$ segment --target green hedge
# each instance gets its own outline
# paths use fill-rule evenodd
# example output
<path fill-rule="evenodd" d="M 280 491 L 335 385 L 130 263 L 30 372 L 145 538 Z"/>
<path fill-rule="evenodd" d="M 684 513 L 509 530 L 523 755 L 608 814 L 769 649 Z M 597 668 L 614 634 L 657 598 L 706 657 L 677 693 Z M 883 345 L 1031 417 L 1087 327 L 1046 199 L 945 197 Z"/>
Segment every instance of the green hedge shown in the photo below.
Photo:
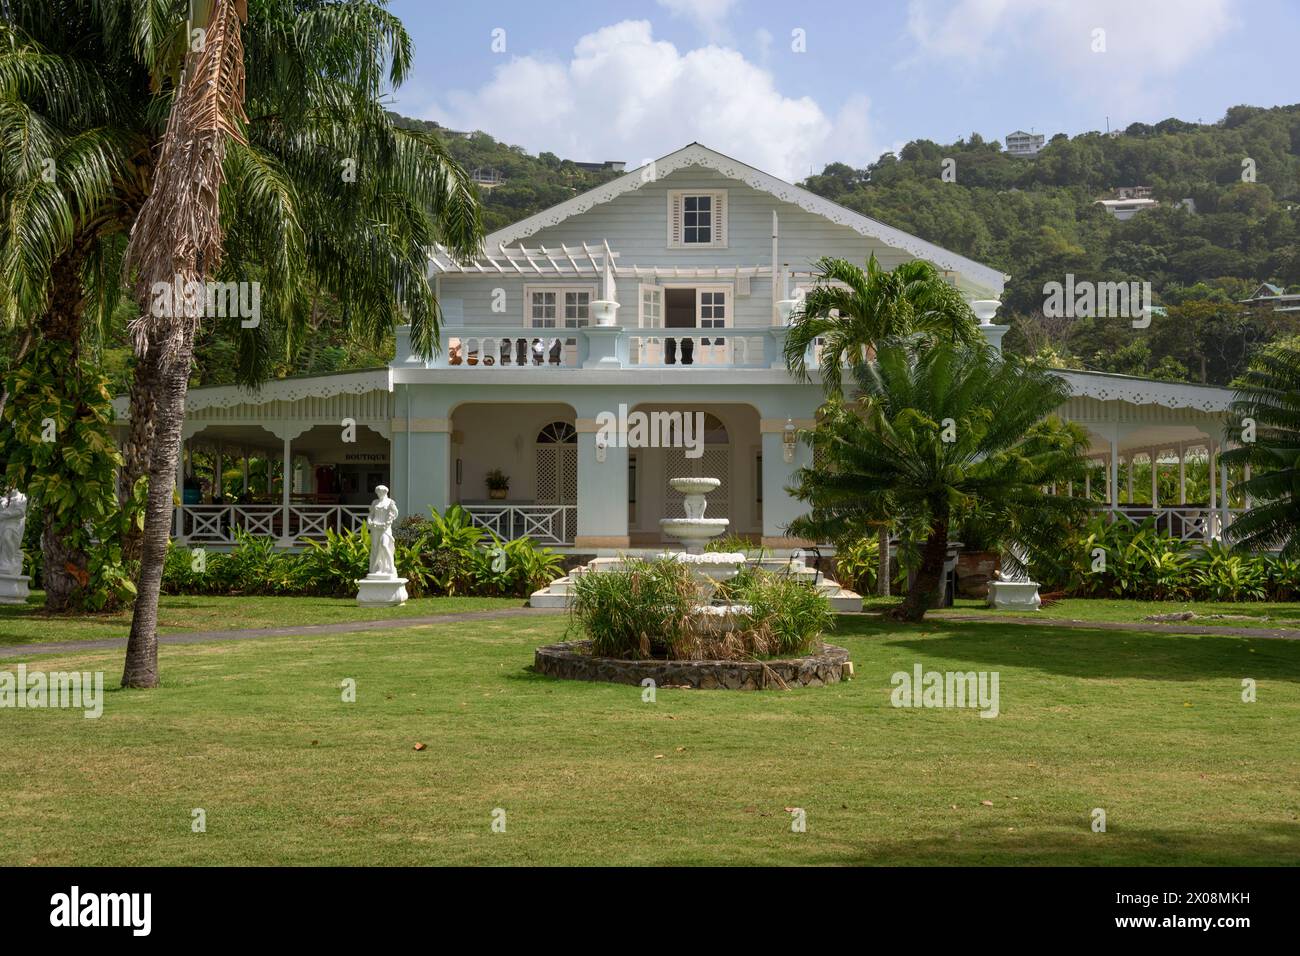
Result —
<path fill-rule="evenodd" d="M 562 574 L 561 556 L 526 539 L 504 542 L 473 524 L 464 510 L 455 505 L 442 514 L 406 519 L 395 532 L 397 570 L 407 581 L 410 597 L 449 595 L 525 597 Z M 238 534 L 238 544 L 229 554 L 198 548 L 169 546 L 162 582 L 164 594 L 229 594 L 351 597 L 357 593 L 356 581 L 369 571 L 369 535 L 362 530 L 343 533 L 328 532 L 325 542 L 310 544 L 303 552 L 293 553 L 277 549 L 272 539 Z"/>

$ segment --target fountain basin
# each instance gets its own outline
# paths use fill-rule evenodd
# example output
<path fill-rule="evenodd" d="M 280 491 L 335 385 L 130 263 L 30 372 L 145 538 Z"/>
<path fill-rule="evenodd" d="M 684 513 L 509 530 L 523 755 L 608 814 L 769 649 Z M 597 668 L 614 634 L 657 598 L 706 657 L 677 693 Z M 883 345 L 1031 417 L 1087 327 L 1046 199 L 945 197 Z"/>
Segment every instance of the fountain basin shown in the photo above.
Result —
<path fill-rule="evenodd" d="M 715 490 L 721 486 L 721 479 L 706 477 L 680 477 L 669 480 L 669 485 L 675 490 L 685 495 L 703 495 Z"/>
<path fill-rule="evenodd" d="M 688 554 L 698 555 L 703 553 L 703 542 L 725 533 L 730 521 L 725 518 L 669 518 L 660 520 L 661 530 L 666 534 L 681 540 Z"/>

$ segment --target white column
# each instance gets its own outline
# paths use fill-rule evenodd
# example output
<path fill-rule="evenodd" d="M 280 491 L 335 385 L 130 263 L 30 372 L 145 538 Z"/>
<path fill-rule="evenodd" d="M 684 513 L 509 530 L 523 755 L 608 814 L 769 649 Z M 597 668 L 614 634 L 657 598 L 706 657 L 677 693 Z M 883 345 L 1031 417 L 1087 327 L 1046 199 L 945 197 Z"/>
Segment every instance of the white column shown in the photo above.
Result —
<path fill-rule="evenodd" d="M 1158 509 L 1158 449 L 1152 449 L 1150 453 L 1151 479 L 1151 502 L 1153 510 Z"/>
<path fill-rule="evenodd" d="M 250 492 L 250 483 L 249 460 L 248 449 L 245 447 L 241 449 L 242 453 L 242 476 L 243 492 L 245 496 Z"/>
<path fill-rule="evenodd" d="M 1127 503 L 1131 505 L 1134 501 L 1134 454 L 1130 453 L 1126 460 L 1126 467 Z"/>
<path fill-rule="evenodd" d="M 224 497 L 223 490 L 222 474 L 224 466 L 223 444 L 219 439 L 216 445 L 214 464 L 214 471 L 213 494 L 214 498 L 219 497 Z"/>
<path fill-rule="evenodd" d="M 1089 461 L 1085 472 L 1084 495 L 1086 499 L 1091 500 L 1091 470 L 1092 462 Z"/>
<path fill-rule="evenodd" d="M 1181 445 L 1178 448 L 1179 480 L 1179 505 L 1186 505 L 1186 491 L 1185 446 Z"/>
<path fill-rule="evenodd" d="M 292 542 L 293 538 L 290 532 L 290 496 L 292 477 L 292 453 L 291 446 L 292 440 L 286 436 L 283 440 L 283 448 L 282 459 L 283 463 L 282 500 L 282 528 L 280 541 L 282 545 Z"/>
<path fill-rule="evenodd" d="M 1222 453 L 1220 453 L 1220 483 L 1221 517 L 1220 530 L 1226 529 L 1230 522 L 1229 517 L 1229 496 L 1228 473 L 1227 465 L 1222 461 Z"/>
<path fill-rule="evenodd" d="M 1213 442 L 1207 442 L 1206 446 L 1209 489 L 1209 500 L 1207 520 L 1207 529 L 1210 537 L 1218 536 L 1214 526 L 1217 522 L 1217 493 L 1215 469 L 1214 448 Z"/>
<path fill-rule="evenodd" d="M 180 502 L 174 512 L 174 525 L 173 536 L 178 542 L 183 540 L 183 514 L 184 500 L 183 496 L 185 465 L 185 450 L 183 445 L 177 457 L 176 470 L 176 493 Z"/>
<path fill-rule="evenodd" d="M 1119 455 L 1117 441 L 1112 439 L 1110 443 L 1110 453 L 1108 473 L 1108 497 L 1111 508 L 1116 509 L 1119 502 L 1119 479 L 1118 475 Z"/>

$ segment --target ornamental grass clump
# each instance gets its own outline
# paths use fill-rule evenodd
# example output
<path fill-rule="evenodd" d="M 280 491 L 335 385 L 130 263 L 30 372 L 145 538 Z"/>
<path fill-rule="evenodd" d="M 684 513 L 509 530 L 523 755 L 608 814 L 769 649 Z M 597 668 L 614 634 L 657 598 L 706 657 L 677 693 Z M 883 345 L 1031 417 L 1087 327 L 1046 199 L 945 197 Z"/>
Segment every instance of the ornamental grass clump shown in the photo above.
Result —
<path fill-rule="evenodd" d="M 702 599 L 690 568 L 675 562 L 628 560 L 622 570 L 578 575 L 574 578 L 572 617 L 591 642 L 593 656 L 628 658 L 670 657 L 672 649 L 682 642 L 690 626 L 691 611 Z"/>
<path fill-rule="evenodd" d="M 818 647 L 820 635 L 833 626 L 834 619 L 828 602 L 811 585 L 784 575 L 750 569 L 718 586 L 697 580 L 689 565 L 670 560 L 648 561 L 632 560 L 620 570 L 577 575 L 573 582 L 572 621 L 591 642 L 592 656 L 636 659 L 653 658 L 685 660 L 744 660 L 804 654 Z"/>
<path fill-rule="evenodd" d="M 794 656 L 807 653 L 817 647 L 824 632 L 834 628 L 835 617 L 826 598 L 819 593 L 814 585 L 777 573 L 757 571 L 740 593 L 738 600 L 750 610 L 739 616 L 739 623 L 749 642 L 753 656 Z"/>

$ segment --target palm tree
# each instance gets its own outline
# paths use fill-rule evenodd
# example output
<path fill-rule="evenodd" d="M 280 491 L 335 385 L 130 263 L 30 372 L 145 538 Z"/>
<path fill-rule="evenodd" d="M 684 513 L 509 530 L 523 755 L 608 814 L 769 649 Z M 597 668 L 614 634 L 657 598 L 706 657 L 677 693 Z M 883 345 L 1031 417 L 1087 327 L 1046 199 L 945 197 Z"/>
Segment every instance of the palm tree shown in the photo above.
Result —
<path fill-rule="evenodd" d="M 1253 550 L 1280 550 L 1282 558 L 1293 559 L 1300 556 L 1300 347 L 1285 341 L 1262 350 L 1238 383 L 1226 434 L 1227 439 L 1241 444 L 1221 456 L 1225 463 L 1252 467 L 1252 477 L 1235 489 L 1254 500 L 1251 509 L 1238 516 L 1224 533 L 1239 548 Z M 1247 424 L 1253 424 L 1253 441 L 1242 441 L 1250 433 Z"/>
<path fill-rule="evenodd" d="M 413 347 L 430 355 L 437 340 L 439 309 L 427 272 L 427 248 L 437 242 L 466 257 L 482 246 L 481 214 L 470 179 L 433 135 L 396 129 L 379 105 L 385 86 L 399 86 L 410 67 L 410 41 L 399 21 L 370 0 L 342 4 L 319 0 L 262 0 L 250 30 L 247 58 L 237 5 L 216 0 L 202 53 L 192 55 L 175 99 L 153 190 L 133 229 L 126 261 L 137 271 L 135 291 L 144 315 L 133 327 L 139 360 L 134 387 L 154 403 L 145 469 L 150 479 L 138 590 L 123 684 L 153 687 L 157 681 L 156 604 L 170 526 L 172 477 L 179 452 L 183 405 L 197 324 L 190 315 L 149 315 L 144 308 L 155 283 L 212 277 L 248 281 L 254 267 L 269 285 L 264 301 L 291 349 L 310 326 L 312 299 L 327 292 L 341 301 L 351 329 L 375 339 L 402 320 L 411 322 Z M 267 328 L 240 331 L 241 381 L 257 382 L 271 365 Z"/>
<path fill-rule="evenodd" d="M 224 258 L 218 279 L 237 281 L 258 274 L 263 284 L 263 323 L 243 329 L 237 319 L 226 320 L 220 331 L 237 344 L 236 381 L 252 387 L 267 379 L 277 361 L 297 352 L 316 324 L 323 295 L 340 304 L 346 325 L 359 340 L 377 343 L 397 325 L 409 321 L 414 348 L 430 355 L 437 340 L 439 309 L 427 268 L 427 249 L 437 242 L 466 258 L 480 249 L 483 232 L 480 208 L 472 181 L 434 134 L 396 127 L 382 105 L 385 85 L 395 88 L 405 80 L 411 64 L 411 42 L 401 23 L 377 2 L 361 0 L 343 4 L 320 0 L 259 0 L 243 33 L 247 90 L 243 139 L 227 144 L 221 200 Z M 153 397 L 159 392 L 158 369 L 147 353 L 136 365 L 131 391 L 131 435 L 126 447 L 123 489 L 147 470 L 154 426 Z"/>
<path fill-rule="evenodd" d="M 811 439 L 830 467 L 798 470 L 796 495 L 811 505 L 811 513 L 791 523 L 793 533 L 819 539 L 845 526 L 858 528 L 890 520 L 919 524 L 926 530 L 919 569 L 904 602 L 892 613 L 901 620 L 919 621 L 934 599 L 941 580 L 952 524 L 963 511 L 977 508 L 1004 529 L 1012 555 L 1049 555 L 1060 530 L 1089 511 L 1087 500 L 1047 493 L 1043 488 L 1082 479 L 1087 438 L 1077 425 L 1063 423 L 1051 415 L 1068 397 L 1068 385 L 1048 371 L 1005 358 L 984 344 L 935 343 L 916 338 L 878 341 L 874 358 L 852 367 L 858 398 L 830 401 Z"/>
<path fill-rule="evenodd" d="M 868 361 L 873 346 L 884 339 L 917 334 L 955 343 L 973 343 L 979 340 L 975 316 L 958 290 L 944 280 L 934 265 L 923 260 L 913 260 L 886 271 L 872 253 L 865 271 L 844 259 L 824 257 L 817 262 L 816 282 L 792 317 L 792 327 L 786 339 L 785 356 L 788 368 L 801 381 L 809 381 L 808 357 L 819 347 L 819 366 L 824 389 L 831 399 L 843 397 L 842 374 L 845 367 L 856 370 Z M 886 597 L 890 592 L 889 520 L 885 520 L 878 526 L 879 546 L 877 593 Z M 832 537 L 841 541 L 847 530 L 841 527 Z"/>

